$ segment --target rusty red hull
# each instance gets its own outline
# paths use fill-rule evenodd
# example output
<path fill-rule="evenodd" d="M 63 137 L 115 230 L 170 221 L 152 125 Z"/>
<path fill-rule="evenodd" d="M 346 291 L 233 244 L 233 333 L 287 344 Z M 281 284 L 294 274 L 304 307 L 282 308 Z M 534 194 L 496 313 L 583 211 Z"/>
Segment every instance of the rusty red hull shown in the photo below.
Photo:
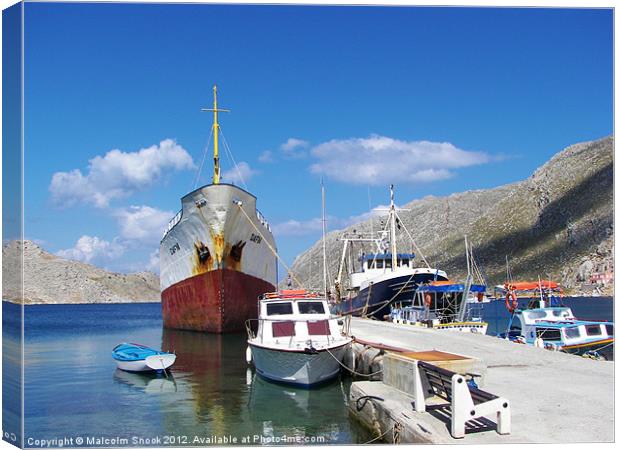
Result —
<path fill-rule="evenodd" d="M 274 291 L 275 287 L 271 283 L 235 270 L 225 269 L 217 269 L 188 278 L 169 287 L 162 292 L 162 311 L 164 327 L 216 333 L 235 332 L 245 330 L 245 320 L 257 317 L 257 298 L 262 293 Z"/>

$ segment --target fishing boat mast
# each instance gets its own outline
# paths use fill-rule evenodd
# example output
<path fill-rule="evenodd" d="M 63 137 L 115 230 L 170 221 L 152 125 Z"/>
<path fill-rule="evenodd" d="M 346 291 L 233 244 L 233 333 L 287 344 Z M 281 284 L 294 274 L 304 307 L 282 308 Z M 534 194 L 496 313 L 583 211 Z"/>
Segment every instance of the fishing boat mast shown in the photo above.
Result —
<path fill-rule="evenodd" d="M 389 217 L 391 229 L 391 237 L 390 239 L 391 243 L 392 265 L 391 271 L 395 271 L 397 268 L 397 257 L 396 234 L 396 217 L 394 199 L 394 187 L 392 183 L 390 186 L 390 204 Z"/>
<path fill-rule="evenodd" d="M 218 109 L 217 104 L 217 85 L 213 85 L 213 95 L 214 99 L 213 104 L 213 108 L 202 108 L 201 111 L 206 112 L 213 112 L 213 119 L 212 131 L 214 138 L 214 163 L 213 184 L 219 184 L 220 180 L 219 150 L 219 133 L 218 112 L 231 112 L 227 109 Z"/>
<path fill-rule="evenodd" d="M 328 299 L 327 270 L 327 265 L 326 242 L 326 228 L 325 205 L 325 191 L 322 177 L 321 179 L 322 206 L 322 226 L 323 240 L 322 244 L 323 250 L 323 286 L 324 290 L 325 298 Z"/>

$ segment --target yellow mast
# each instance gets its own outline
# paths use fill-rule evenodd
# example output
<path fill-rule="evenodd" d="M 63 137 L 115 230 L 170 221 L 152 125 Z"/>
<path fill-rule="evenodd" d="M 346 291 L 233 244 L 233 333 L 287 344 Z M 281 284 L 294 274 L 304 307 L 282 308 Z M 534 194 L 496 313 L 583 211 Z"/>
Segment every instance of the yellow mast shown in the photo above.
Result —
<path fill-rule="evenodd" d="M 214 101 L 212 109 L 206 108 L 202 108 L 202 111 L 208 111 L 214 113 L 214 119 L 212 128 L 214 137 L 214 165 L 213 184 L 219 184 L 220 178 L 219 153 L 219 133 L 218 112 L 230 112 L 230 110 L 224 109 L 218 109 L 217 104 L 217 86 L 213 85 L 213 91 Z"/>

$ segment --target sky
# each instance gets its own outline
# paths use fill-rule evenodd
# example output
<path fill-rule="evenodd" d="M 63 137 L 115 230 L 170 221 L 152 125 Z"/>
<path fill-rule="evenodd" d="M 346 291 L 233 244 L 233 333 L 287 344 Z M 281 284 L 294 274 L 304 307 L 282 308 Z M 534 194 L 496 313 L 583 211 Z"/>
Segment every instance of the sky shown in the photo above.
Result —
<path fill-rule="evenodd" d="M 122 272 L 159 269 L 157 253 L 163 228 L 180 208 L 180 198 L 196 186 L 209 183 L 213 170 L 209 153 L 198 176 L 213 117 L 200 109 L 212 105 L 212 86 L 217 82 L 219 106 L 232 111 L 220 116 L 221 129 L 239 170 L 221 146 L 222 181 L 236 183 L 258 196 L 257 206 L 271 224 L 281 256 L 287 264 L 321 237 L 321 177 L 325 181 L 328 230 L 341 229 L 389 200 L 389 184 L 395 184 L 397 205 L 430 195 L 441 196 L 466 190 L 489 188 L 525 179 L 551 156 L 571 144 L 600 138 L 613 133 L 613 17 L 611 9 L 556 9 L 278 6 L 159 4 L 25 4 L 25 135 L 25 237 L 40 243 L 47 251 Z"/>

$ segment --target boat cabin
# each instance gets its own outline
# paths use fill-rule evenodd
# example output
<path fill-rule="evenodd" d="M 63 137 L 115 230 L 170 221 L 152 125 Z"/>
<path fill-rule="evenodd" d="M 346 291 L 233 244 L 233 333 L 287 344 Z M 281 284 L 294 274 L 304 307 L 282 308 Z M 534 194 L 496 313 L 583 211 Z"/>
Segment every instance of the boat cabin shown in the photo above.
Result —
<path fill-rule="evenodd" d="M 259 301 L 259 311 L 258 328 L 256 336 L 260 343 L 285 344 L 295 348 L 303 348 L 307 346 L 307 341 L 311 340 L 315 342 L 330 342 L 342 336 L 336 318 L 331 317 L 327 300 L 317 294 L 300 291 L 286 290 L 279 293 L 264 294 Z"/>
<path fill-rule="evenodd" d="M 361 263 L 362 271 L 367 272 L 375 270 L 382 272 L 392 269 L 393 262 L 392 253 L 387 253 L 377 254 L 371 253 L 373 254 L 364 254 L 358 259 Z M 398 268 L 402 267 L 409 268 L 413 268 L 413 261 L 416 255 L 412 253 L 397 253 L 397 262 L 396 267 Z"/>
<path fill-rule="evenodd" d="M 569 307 L 547 307 L 517 311 L 510 327 L 510 335 L 514 337 L 521 336 L 528 344 L 535 344 L 538 339 L 545 345 L 550 345 L 560 348 L 573 346 L 584 345 L 590 342 L 613 339 L 614 333 L 613 322 L 601 322 L 576 319 Z"/>

